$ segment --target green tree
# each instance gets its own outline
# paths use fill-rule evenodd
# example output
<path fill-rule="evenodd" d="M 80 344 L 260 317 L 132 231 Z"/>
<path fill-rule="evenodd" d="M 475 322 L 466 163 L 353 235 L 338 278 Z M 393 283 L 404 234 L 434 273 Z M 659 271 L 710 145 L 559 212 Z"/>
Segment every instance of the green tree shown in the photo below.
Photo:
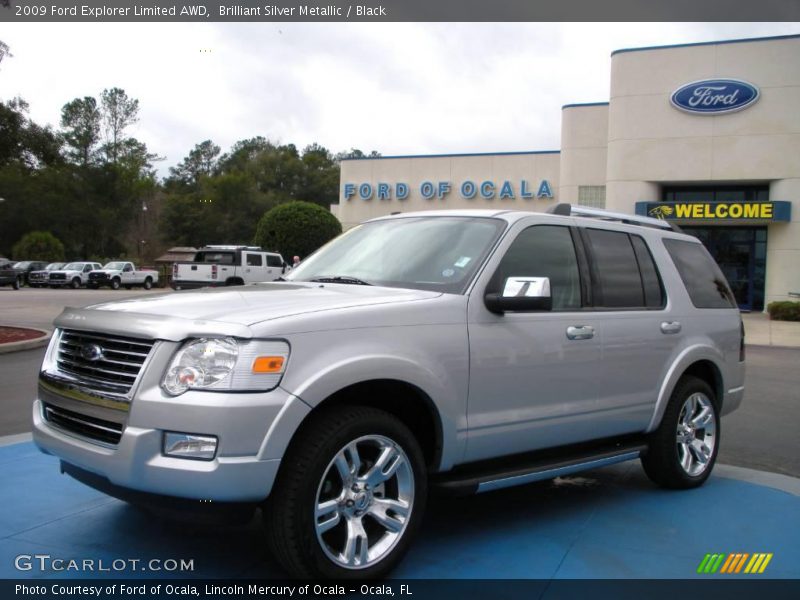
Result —
<path fill-rule="evenodd" d="M 101 105 L 102 123 L 106 141 L 104 148 L 108 161 L 115 165 L 118 161 L 119 157 L 123 150 L 123 146 L 126 140 L 125 130 L 138 121 L 139 101 L 129 97 L 122 88 L 105 89 L 101 95 Z"/>
<path fill-rule="evenodd" d="M 70 149 L 68 153 L 69 159 L 78 164 L 86 166 L 93 162 L 97 144 L 100 140 L 101 114 L 96 101 L 93 97 L 75 98 L 63 106 L 61 116 L 61 127 L 64 133 L 64 138 Z"/>
<path fill-rule="evenodd" d="M 218 157 L 221 151 L 220 147 L 209 140 L 199 143 L 176 167 L 170 167 L 170 176 L 165 182 L 168 187 L 189 188 L 198 186 L 202 176 L 209 177 L 216 171 Z"/>
<path fill-rule="evenodd" d="M 265 213 L 258 224 L 254 242 L 266 249 L 280 251 L 287 260 L 294 255 L 305 257 L 341 233 L 341 225 L 334 215 L 317 204 L 303 201 L 292 201 L 278 206 Z"/>
<path fill-rule="evenodd" d="M 48 231 L 33 231 L 26 234 L 14 245 L 12 253 L 13 257 L 18 260 L 32 260 L 63 261 L 65 256 L 65 248 L 61 241 Z"/>

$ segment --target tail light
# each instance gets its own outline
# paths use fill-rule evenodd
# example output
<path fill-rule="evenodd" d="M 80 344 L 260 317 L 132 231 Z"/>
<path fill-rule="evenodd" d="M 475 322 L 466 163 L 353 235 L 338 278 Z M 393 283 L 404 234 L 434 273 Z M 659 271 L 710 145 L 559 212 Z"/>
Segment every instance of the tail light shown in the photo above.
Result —
<path fill-rule="evenodd" d="M 217 279 L 218 273 L 218 265 L 214 264 L 211 268 L 211 276 L 213 279 Z"/>
<path fill-rule="evenodd" d="M 745 359 L 745 330 L 744 326 L 743 321 L 740 321 L 740 346 L 739 361 L 744 363 Z"/>

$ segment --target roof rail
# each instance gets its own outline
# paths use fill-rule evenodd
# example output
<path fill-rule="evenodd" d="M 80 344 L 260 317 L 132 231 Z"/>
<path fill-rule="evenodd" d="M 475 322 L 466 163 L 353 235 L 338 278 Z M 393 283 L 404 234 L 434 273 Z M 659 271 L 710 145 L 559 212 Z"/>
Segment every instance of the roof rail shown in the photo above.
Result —
<path fill-rule="evenodd" d="M 609 211 L 595 208 L 579 206 L 573 206 L 568 203 L 559 203 L 547 209 L 547 213 L 565 216 L 577 216 L 595 218 L 610 221 L 616 221 L 628 224 L 645 226 L 681 232 L 680 228 L 674 223 L 668 221 L 650 217 Z"/>
<path fill-rule="evenodd" d="M 201 248 L 201 250 L 209 249 L 218 250 L 241 250 L 262 251 L 262 248 L 257 246 L 235 245 L 206 245 Z"/>

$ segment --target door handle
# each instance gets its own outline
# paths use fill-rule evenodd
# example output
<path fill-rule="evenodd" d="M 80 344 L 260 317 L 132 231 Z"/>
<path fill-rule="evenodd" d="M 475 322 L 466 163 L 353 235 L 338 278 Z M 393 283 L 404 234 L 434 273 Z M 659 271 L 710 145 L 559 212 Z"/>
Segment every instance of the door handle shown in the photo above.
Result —
<path fill-rule="evenodd" d="M 664 334 L 675 334 L 680 332 L 682 327 L 680 322 L 673 321 L 671 322 L 662 322 L 660 326 L 661 332 Z"/>
<path fill-rule="evenodd" d="M 569 326 L 566 331 L 567 338 L 571 340 L 579 340 L 590 339 L 594 337 L 594 328 L 590 326 Z"/>

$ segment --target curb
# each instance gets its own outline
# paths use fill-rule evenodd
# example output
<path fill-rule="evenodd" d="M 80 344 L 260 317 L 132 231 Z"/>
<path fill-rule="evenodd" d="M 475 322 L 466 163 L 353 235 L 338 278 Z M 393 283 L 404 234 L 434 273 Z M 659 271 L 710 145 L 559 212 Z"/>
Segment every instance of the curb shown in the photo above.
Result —
<path fill-rule="evenodd" d="M 23 329 L 27 329 L 40 332 L 42 335 L 38 338 L 2 344 L 0 344 L 0 354 L 4 354 L 9 353 L 39 348 L 45 346 L 49 342 L 52 332 L 44 329 L 33 327 L 20 327 Z"/>

